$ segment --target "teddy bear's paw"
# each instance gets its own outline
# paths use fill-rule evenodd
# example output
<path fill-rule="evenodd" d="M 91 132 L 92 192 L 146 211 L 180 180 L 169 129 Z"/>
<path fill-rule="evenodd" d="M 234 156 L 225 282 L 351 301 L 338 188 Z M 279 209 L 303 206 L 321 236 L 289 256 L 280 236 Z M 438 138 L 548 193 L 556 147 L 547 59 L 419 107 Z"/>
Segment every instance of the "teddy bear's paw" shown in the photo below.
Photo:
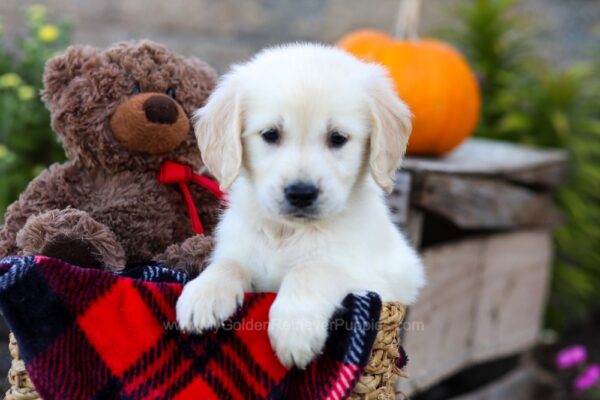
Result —
<path fill-rule="evenodd" d="M 205 269 L 207 259 L 212 249 L 213 243 L 212 237 L 203 235 L 194 235 L 183 242 L 171 245 L 161 254 L 154 258 L 155 260 L 173 269 L 185 272 L 191 277 L 195 277 Z"/>
<path fill-rule="evenodd" d="M 50 257 L 60 259 L 70 264 L 87 268 L 103 269 L 103 260 L 98 250 L 90 242 L 80 238 L 73 238 L 66 235 L 58 235 L 46 244 L 38 254 Z"/>
<path fill-rule="evenodd" d="M 308 304 L 302 304 L 277 297 L 270 310 L 269 317 L 269 328 L 268 332 L 272 347 L 281 362 L 285 367 L 290 368 L 294 366 L 303 369 L 322 352 L 328 335 L 329 314 L 321 309 L 312 307 Z"/>
<path fill-rule="evenodd" d="M 125 254 L 123 249 L 117 241 L 113 233 L 104 225 L 96 221 L 84 211 L 69 208 L 62 210 L 51 210 L 29 218 L 24 226 L 17 234 L 17 244 L 23 255 L 43 255 L 60 259 L 68 263 L 82 267 L 115 270 L 123 269 L 125 262 Z"/>
<path fill-rule="evenodd" d="M 177 319 L 180 329 L 190 332 L 201 332 L 219 327 L 225 321 L 232 316 L 243 303 L 244 291 L 243 285 L 238 281 L 210 271 L 206 271 L 184 286 L 182 293 L 177 302 L 176 309 Z"/>

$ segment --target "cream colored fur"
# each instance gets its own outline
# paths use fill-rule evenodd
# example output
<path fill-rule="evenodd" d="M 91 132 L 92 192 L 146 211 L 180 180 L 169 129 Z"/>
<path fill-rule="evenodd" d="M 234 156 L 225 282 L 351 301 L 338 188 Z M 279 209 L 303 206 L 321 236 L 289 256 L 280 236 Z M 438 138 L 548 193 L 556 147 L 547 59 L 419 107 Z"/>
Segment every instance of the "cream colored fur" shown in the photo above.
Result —
<path fill-rule="evenodd" d="M 197 112 L 196 133 L 205 164 L 229 192 L 229 205 L 216 230 L 216 243 L 210 264 L 201 275 L 186 286 L 177 304 L 177 317 L 181 328 L 190 331 L 202 331 L 216 327 L 233 314 L 242 301 L 245 291 L 277 291 L 278 295 L 270 311 L 269 335 L 274 349 L 284 365 L 304 367 L 321 351 L 326 339 L 328 321 L 345 296 L 352 291 L 369 290 L 379 293 L 384 301 L 413 302 L 425 280 L 420 258 L 390 220 L 382 190 L 392 191 L 392 178 L 402 159 L 411 129 L 411 115 L 405 104 L 397 97 L 384 69 L 378 65 L 365 63 L 340 50 L 314 44 L 295 44 L 264 50 L 247 63 L 236 66 L 224 77 L 204 108 Z M 284 192 L 286 186 L 297 181 L 314 182 L 320 190 L 313 214 L 299 217 L 290 215 Z M 349 141 L 338 149 L 327 144 L 333 130 L 343 134 Z M 273 127 L 280 131 L 280 141 L 275 144 L 266 142 L 261 135 Z"/>

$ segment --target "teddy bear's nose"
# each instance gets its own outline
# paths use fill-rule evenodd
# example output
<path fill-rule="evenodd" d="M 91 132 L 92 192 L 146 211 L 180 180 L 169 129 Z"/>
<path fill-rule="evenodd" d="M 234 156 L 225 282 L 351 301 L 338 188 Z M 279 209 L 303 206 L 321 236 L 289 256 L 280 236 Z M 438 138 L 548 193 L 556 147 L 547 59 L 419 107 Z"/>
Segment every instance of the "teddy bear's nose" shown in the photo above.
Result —
<path fill-rule="evenodd" d="M 172 125 L 178 120 L 178 109 L 174 101 L 169 97 L 162 95 L 154 95 L 146 99 L 143 105 L 143 109 L 148 120 L 149 121 L 154 123 Z"/>
<path fill-rule="evenodd" d="M 147 92 L 132 96 L 117 107 L 111 119 L 110 123 L 113 135 L 126 150 L 151 154 L 165 154 L 172 151 L 180 145 L 191 132 L 189 119 L 185 111 L 180 104 L 176 102 L 169 97 L 160 93 Z"/>

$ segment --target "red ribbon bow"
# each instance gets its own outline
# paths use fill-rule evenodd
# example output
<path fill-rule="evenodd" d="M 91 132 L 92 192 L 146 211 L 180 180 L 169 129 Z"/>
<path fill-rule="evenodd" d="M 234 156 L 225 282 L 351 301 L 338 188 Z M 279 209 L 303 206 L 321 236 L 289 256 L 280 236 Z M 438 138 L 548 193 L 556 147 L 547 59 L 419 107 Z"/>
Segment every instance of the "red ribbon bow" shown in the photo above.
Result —
<path fill-rule="evenodd" d="M 169 160 L 167 160 L 162 163 L 160 171 L 157 177 L 158 182 L 164 184 L 177 184 L 181 190 L 184 198 L 191 222 L 193 231 L 197 234 L 204 234 L 204 228 L 198 214 L 197 209 L 188 186 L 188 182 L 193 182 L 213 194 L 217 199 L 224 200 L 225 193 L 221 191 L 217 182 L 207 177 L 193 172 L 192 168 L 186 165 L 177 163 Z"/>

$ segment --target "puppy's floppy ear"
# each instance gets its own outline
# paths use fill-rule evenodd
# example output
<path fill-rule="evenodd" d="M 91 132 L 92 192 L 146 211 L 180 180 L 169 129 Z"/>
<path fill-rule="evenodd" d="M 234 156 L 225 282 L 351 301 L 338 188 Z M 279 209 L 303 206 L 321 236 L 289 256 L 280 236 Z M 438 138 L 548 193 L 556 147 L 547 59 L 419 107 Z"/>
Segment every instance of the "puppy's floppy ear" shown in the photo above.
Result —
<path fill-rule="evenodd" d="M 370 140 L 370 148 L 369 163 L 372 176 L 379 186 L 389 193 L 393 190 L 393 177 L 403 158 L 412 128 L 411 119 L 412 115 L 406 104 L 399 99 L 390 80 L 382 67 L 377 66 L 378 71 L 377 75 L 372 81 L 370 105 L 370 110 L 372 122 L 372 128 Z"/>
<path fill-rule="evenodd" d="M 197 111 L 194 116 L 195 122 L 195 132 L 204 164 L 219 182 L 222 189 L 227 190 L 239 174 L 242 162 L 242 150 L 241 135 L 243 127 L 242 121 L 241 96 L 235 75 L 230 74 L 225 76 L 211 95 L 205 106 Z"/>

